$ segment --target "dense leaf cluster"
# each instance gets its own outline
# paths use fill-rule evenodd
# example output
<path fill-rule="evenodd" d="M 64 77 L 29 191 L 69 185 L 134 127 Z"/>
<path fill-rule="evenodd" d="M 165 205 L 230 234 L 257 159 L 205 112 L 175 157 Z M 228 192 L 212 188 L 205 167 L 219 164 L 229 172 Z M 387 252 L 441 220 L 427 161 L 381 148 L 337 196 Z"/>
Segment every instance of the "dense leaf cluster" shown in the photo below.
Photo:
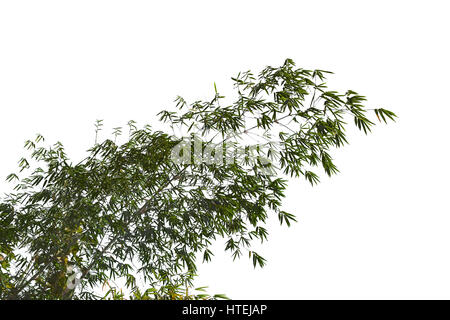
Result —
<path fill-rule="evenodd" d="M 212 242 L 220 236 L 226 239 L 226 248 L 236 259 L 246 251 L 255 265 L 264 266 L 265 260 L 251 248 L 252 240 L 265 241 L 268 233 L 264 226 L 269 214 L 277 214 L 280 222 L 289 225 L 296 218 L 280 208 L 287 183 L 282 174 L 304 178 L 314 185 L 320 178 L 313 168 L 320 167 L 330 176 L 338 171 L 329 152 L 346 144 L 345 119 L 351 116 L 359 129 L 367 133 L 374 124 L 366 115 L 365 98 L 350 90 L 342 94 L 326 89 L 326 71 L 297 68 L 289 58 L 280 68 L 266 67 L 256 78 L 249 70 L 233 78 L 237 93 L 235 101 L 227 106 L 216 88 L 213 100 L 188 103 L 181 97 L 176 99 L 178 111 L 164 111 L 160 113 L 161 121 L 185 130 L 186 135 L 202 140 L 202 148 L 230 141 L 244 150 L 244 157 L 231 162 L 198 161 L 179 163 L 172 161 L 172 151 L 184 138 L 148 127 L 138 129 L 133 122 L 129 123 L 130 134 L 126 142 L 119 144 L 115 140 L 121 133 L 120 127 L 114 130 L 114 140 L 108 139 L 93 146 L 84 160 L 75 164 L 70 161 L 60 143 L 48 147 L 41 136 L 24 144 L 30 154 L 19 162 L 21 174 L 8 176 L 8 181 L 15 181 L 14 191 L 6 196 L 0 204 L 0 298 L 35 299 L 97 298 L 94 289 L 112 279 L 125 278 L 128 289 L 136 295 L 140 295 L 139 286 L 151 286 L 162 279 L 164 285 L 189 282 L 196 270 L 196 257 L 200 254 L 204 261 L 209 261 L 213 253 L 209 249 Z M 384 109 L 373 109 L 379 121 L 393 120 L 396 114 Z M 79 269 L 80 284 L 72 290 L 69 266 Z M 257 158 L 250 157 L 249 151 L 256 143 L 256 137 L 265 139 L 267 148 L 254 148 Z M 223 156 L 230 152 L 224 144 Z M 273 174 L 267 174 L 268 166 Z"/>

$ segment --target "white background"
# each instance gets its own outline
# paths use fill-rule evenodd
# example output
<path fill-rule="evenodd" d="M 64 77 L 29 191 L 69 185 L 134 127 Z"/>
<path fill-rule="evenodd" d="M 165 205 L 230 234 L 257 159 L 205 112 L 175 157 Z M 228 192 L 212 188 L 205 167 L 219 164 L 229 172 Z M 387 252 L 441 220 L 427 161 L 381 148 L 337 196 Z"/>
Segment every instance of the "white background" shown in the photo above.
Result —
<path fill-rule="evenodd" d="M 335 71 L 329 85 L 336 90 L 352 89 L 369 97 L 368 106 L 389 108 L 400 116 L 396 124 L 378 126 L 366 137 L 350 129 L 350 145 L 334 154 L 341 173 L 331 179 L 323 177 L 321 185 L 312 188 L 303 180 L 291 180 L 284 208 L 296 214 L 299 222 L 290 228 L 278 226 L 276 219 L 270 221 L 270 241 L 259 250 L 269 261 L 264 269 L 255 271 L 247 257 L 235 262 L 218 245 L 213 263 L 200 266 L 197 285 L 209 285 L 211 293 L 224 293 L 233 298 L 341 299 L 450 298 L 450 215 L 448 202 L 449 164 L 449 48 L 448 33 L 450 26 L 446 1 L 169 1 L 16 1 L 0 1 L 0 179 L 15 170 L 25 140 L 40 132 L 51 142 L 62 141 L 73 159 L 79 161 L 94 139 L 93 122 L 104 118 L 107 128 L 124 125 L 132 118 L 140 124 L 155 123 L 155 115 L 160 109 L 170 106 L 177 94 L 190 100 L 211 98 L 214 80 L 220 92 L 230 92 L 230 77 L 248 69 L 258 71 L 267 65 L 279 66 L 288 56 L 303 68 L 317 68 Z M 7 190 L 2 182 L 0 190 Z"/>

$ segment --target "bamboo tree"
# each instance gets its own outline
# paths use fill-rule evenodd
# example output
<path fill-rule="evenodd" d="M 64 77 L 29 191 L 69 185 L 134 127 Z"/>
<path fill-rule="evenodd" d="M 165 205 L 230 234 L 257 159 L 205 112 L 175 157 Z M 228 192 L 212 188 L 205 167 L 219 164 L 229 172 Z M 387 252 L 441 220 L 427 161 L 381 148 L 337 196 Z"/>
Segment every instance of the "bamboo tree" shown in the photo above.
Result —
<path fill-rule="evenodd" d="M 276 214 L 281 224 L 290 225 L 295 219 L 294 214 L 283 211 L 282 205 L 288 177 L 303 177 L 313 185 L 319 182 L 318 167 L 330 176 L 339 172 L 331 155 L 331 151 L 348 143 L 345 129 L 349 118 L 365 134 L 370 132 L 376 120 L 383 123 L 397 116 L 385 108 L 365 108 L 366 98 L 351 90 L 341 93 L 327 89 L 326 77 L 332 72 L 297 68 L 292 60 L 287 59 L 281 67 L 266 67 L 256 76 L 249 71 L 241 73 L 233 78 L 237 95 L 234 101 L 227 104 L 214 85 L 215 92 L 212 100 L 189 103 L 179 96 L 176 100 L 176 110 L 160 112 L 160 121 L 185 132 L 185 137 L 153 129 L 149 126 L 138 129 L 133 121 L 129 121 L 129 138 L 123 143 L 117 142 L 122 133 L 122 128 L 114 128 L 113 137 L 98 143 L 102 122 L 97 121 L 95 143 L 84 160 L 74 164 L 67 158 L 62 143 L 46 146 L 42 135 L 24 144 L 30 154 L 19 162 L 20 174 L 10 174 L 6 180 L 15 183 L 13 192 L 5 196 L 0 205 L 0 299 L 75 299 L 100 298 L 93 289 L 118 278 L 125 278 L 127 288 L 134 297 L 142 297 L 141 292 L 155 292 L 156 288 L 180 288 L 181 284 L 189 286 L 197 269 L 197 256 L 207 262 L 212 259 L 211 243 L 218 238 L 226 238 L 225 248 L 235 260 L 247 252 L 254 266 L 264 266 L 266 260 L 251 248 L 253 241 L 266 241 L 268 233 L 264 226 L 269 214 Z M 199 142 L 201 155 L 199 162 L 196 144 L 189 144 L 182 153 L 187 163 L 173 161 L 174 151 L 187 138 Z M 68 272 L 75 267 L 80 271 L 77 287 L 70 286 L 73 276 Z M 230 153 L 237 150 L 244 156 L 229 162 Z M 373 111 L 376 119 L 370 121 L 367 111 Z M 114 297 L 122 297 L 117 290 L 110 288 Z M 161 293 L 152 297 L 171 297 Z M 204 155 L 214 146 L 209 158 Z"/>

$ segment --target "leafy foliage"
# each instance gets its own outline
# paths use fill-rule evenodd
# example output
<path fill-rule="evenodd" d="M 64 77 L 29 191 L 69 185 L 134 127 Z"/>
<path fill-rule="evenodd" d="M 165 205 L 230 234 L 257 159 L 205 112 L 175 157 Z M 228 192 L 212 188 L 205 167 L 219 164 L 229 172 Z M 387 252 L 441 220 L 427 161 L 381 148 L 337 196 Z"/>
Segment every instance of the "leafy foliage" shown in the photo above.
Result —
<path fill-rule="evenodd" d="M 111 286 L 107 281 L 103 287 L 107 286 L 109 289 L 102 298 L 104 300 L 214 300 L 223 299 L 228 300 L 229 298 L 223 294 L 219 294 L 211 295 L 206 292 L 207 287 L 191 288 L 181 283 L 160 285 L 157 287 L 151 287 L 142 292 L 138 288 L 127 297 L 121 289 L 117 289 L 117 286 Z"/>
<path fill-rule="evenodd" d="M 196 257 L 200 254 L 204 261 L 210 261 L 213 254 L 209 248 L 214 239 L 226 238 L 225 248 L 236 260 L 246 249 L 255 266 L 264 266 L 266 260 L 251 249 L 252 240 L 265 241 L 269 232 L 263 227 L 270 213 L 277 214 L 280 222 L 289 226 L 296 217 L 280 209 L 288 181 L 281 176 L 303 177 L 312 184 L 319 183 L 319 174 L 313 171 L 319 166 L 330 176 L 338 172 L 330 152 L 348 143 L 345 132 L 345 118 L 352 117 L 358 129 L 367 134 L 375 123 L 367 117 L 368 109 L 364 107 L 365 97 L 350 90 L 344 93 L 328 90 L 325 82 L 328 71 L 297 68 L 292 60 L 288 59 L 280 68 L 267 67 L 256 77 L 249 70 L 233 78 L 238 96 L 233 103 L 223 106 L 224 97 L 219 94 L 215 85 L 215 94 L 211 101 L 197 101 L 190 104 L 180 97 L 176 99 L 178 111 L 162 111 L 159 115 L 162 122 L 180 128 L 203 143 L 203 151 L 210 145 L 231 141 L 245 151 L 245 156 L 237 161 L 227 162 L 195 161 L 193 154 L 190 164 L 171 161 L 172 151 L 183 139 L 167 132 L 157 131 L 148 126 L 138 129 L 133 121 L 129 121 L 129 137 L 125 143 L 117 144 L 117 138 L 123 133 L 121 128 L 114 128 L 113 137 L 98 144 L 98 133 L 102 127 L 102 121 L 96 123 L 96 142 L 84 160 L 74 164 L 68 158 L 61 142 L 47 147 L 42 136 L 24 143 L 29 154 L 18 162 L 20 174 L 10 174 L 6 180 L 15 183 L 14 191 L 6 196 L 0 204 L 0 299 L 72 299 L 102 298 L 93 289 L 117 278 L 125 278 L 127 287 L 134 297 L 179 297 L 178 289 L 161 293 L 156 288 L 179 288 L 179 283 L 190 283 L 196 271 Z M 379 121 L 394 120 L 396 114 L 385 109 L 373 109 Z M 70 285 L 70 266 L 80 269 L 80 284 L 73 290 Z M 255 138 L 264 138 L 267 148 L 255 147 Z M 154 290 L 141 293 L 138 284 L 146 283 Z M 112 298 L 124 298 L 115 289 L 110 291 Z M 257 153 L 257 160 L 252 162 L 249 149 Z M 224 155 L 231 151 L 224 147 Z M 224 157 L 215 151 L 214 156 Z"/>

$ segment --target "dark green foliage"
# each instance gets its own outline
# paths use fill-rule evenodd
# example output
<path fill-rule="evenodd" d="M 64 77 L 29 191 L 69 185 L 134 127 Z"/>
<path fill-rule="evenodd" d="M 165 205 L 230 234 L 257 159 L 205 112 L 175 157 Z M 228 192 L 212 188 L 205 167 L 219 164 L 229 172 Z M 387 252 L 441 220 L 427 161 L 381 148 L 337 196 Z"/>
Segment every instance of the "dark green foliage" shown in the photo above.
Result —
<path fill-rule="evenodd" d="M 102 121 L 97 122 L 96 142 L 84 160 L 74 165 L 68 158 L 61 143 L 45 148 L 42 136 L 24 144 L 30 154 L 19 162 L 22 179 L 16 174 L 9 175 L 7 179 L 16 183 L 13 193 L 7 195 L 0 204 L 0 298 L 41 299 L 96 298 L 92 289 L 102 285 L 110 279 L 125 278 L 128 289 L 138 298 L 141 294 L 137 285 L 154 287 L 157 281 L 164 287 L 176 287 L 180 283 L 189 283 L 196 270 L 196 256 L 210 262 L 213 255 L 208 246 L 219 237 L 227 239 L 225 248 L 235 259 L 247 251 L 254 265 L 265 265 L 265 259 L 251 249 L 252 240 L 265 241 L 269 232 L 263 227 L 269 214 L 276 213 L 280 222 L 289 226 L 295 217 L 280 208 L 287 181 L 281 177 L 282 173 L 295 177 L 304 176 L 312 185 L 320 181 L 313 168 L 322 167 L 327 176 L 338 172 L 330 154 L 331 150 L 347 143 L 344 118 L 352 116 L 357 127 L 367 134 L 375 123 L 366 117 L 365 98 L 350 90 L 343 94 L 327 90 L 325 82 L 328 71 L 298 69 L 289 58 L 281 67 L 264 69 L 256 79 L 250 71 L 233 78 L 237 91 L 236 101 L 228 105 L 220 105 L 223 98 L 216 90 L 213 99 L 189 104 L 181 97 L 176 100 L 179 111 L 164 111 L 159 114 L 162 121 L 185 130 L 188 135 L 194 134 L 205 145 L 233 141 L 244 149 L 253 147 L 242 140 L 251 141 L 250 134 L 265 138 L 268 148 L 255 148 L 258 161 L 251 161 L 249 154 L 240 161 L 220 164 L 212 162 L 175 163 L 171 159 L 171 150 L 181 142 L 181 138 L 146 127 L 138 130 L 133 121 L 129 122 L 129 140 L 119 145 L 116 138 L 122 134 L 121 128 L 114 128 L 114 139 L 97 143 Z M 67 284 L 70 277 L 69 266 L 75 266 L 80 272 L 81 281 L 74 291 Z M 380 121 L 396 118 L 393 112 L 381 108 L 373 110 Z M 269 167 L 276 175 L 264 174 Z M 273 159 L 270 164 L 261 159 Z M 279 144 L 272 146 L 275 138 Z"/>

